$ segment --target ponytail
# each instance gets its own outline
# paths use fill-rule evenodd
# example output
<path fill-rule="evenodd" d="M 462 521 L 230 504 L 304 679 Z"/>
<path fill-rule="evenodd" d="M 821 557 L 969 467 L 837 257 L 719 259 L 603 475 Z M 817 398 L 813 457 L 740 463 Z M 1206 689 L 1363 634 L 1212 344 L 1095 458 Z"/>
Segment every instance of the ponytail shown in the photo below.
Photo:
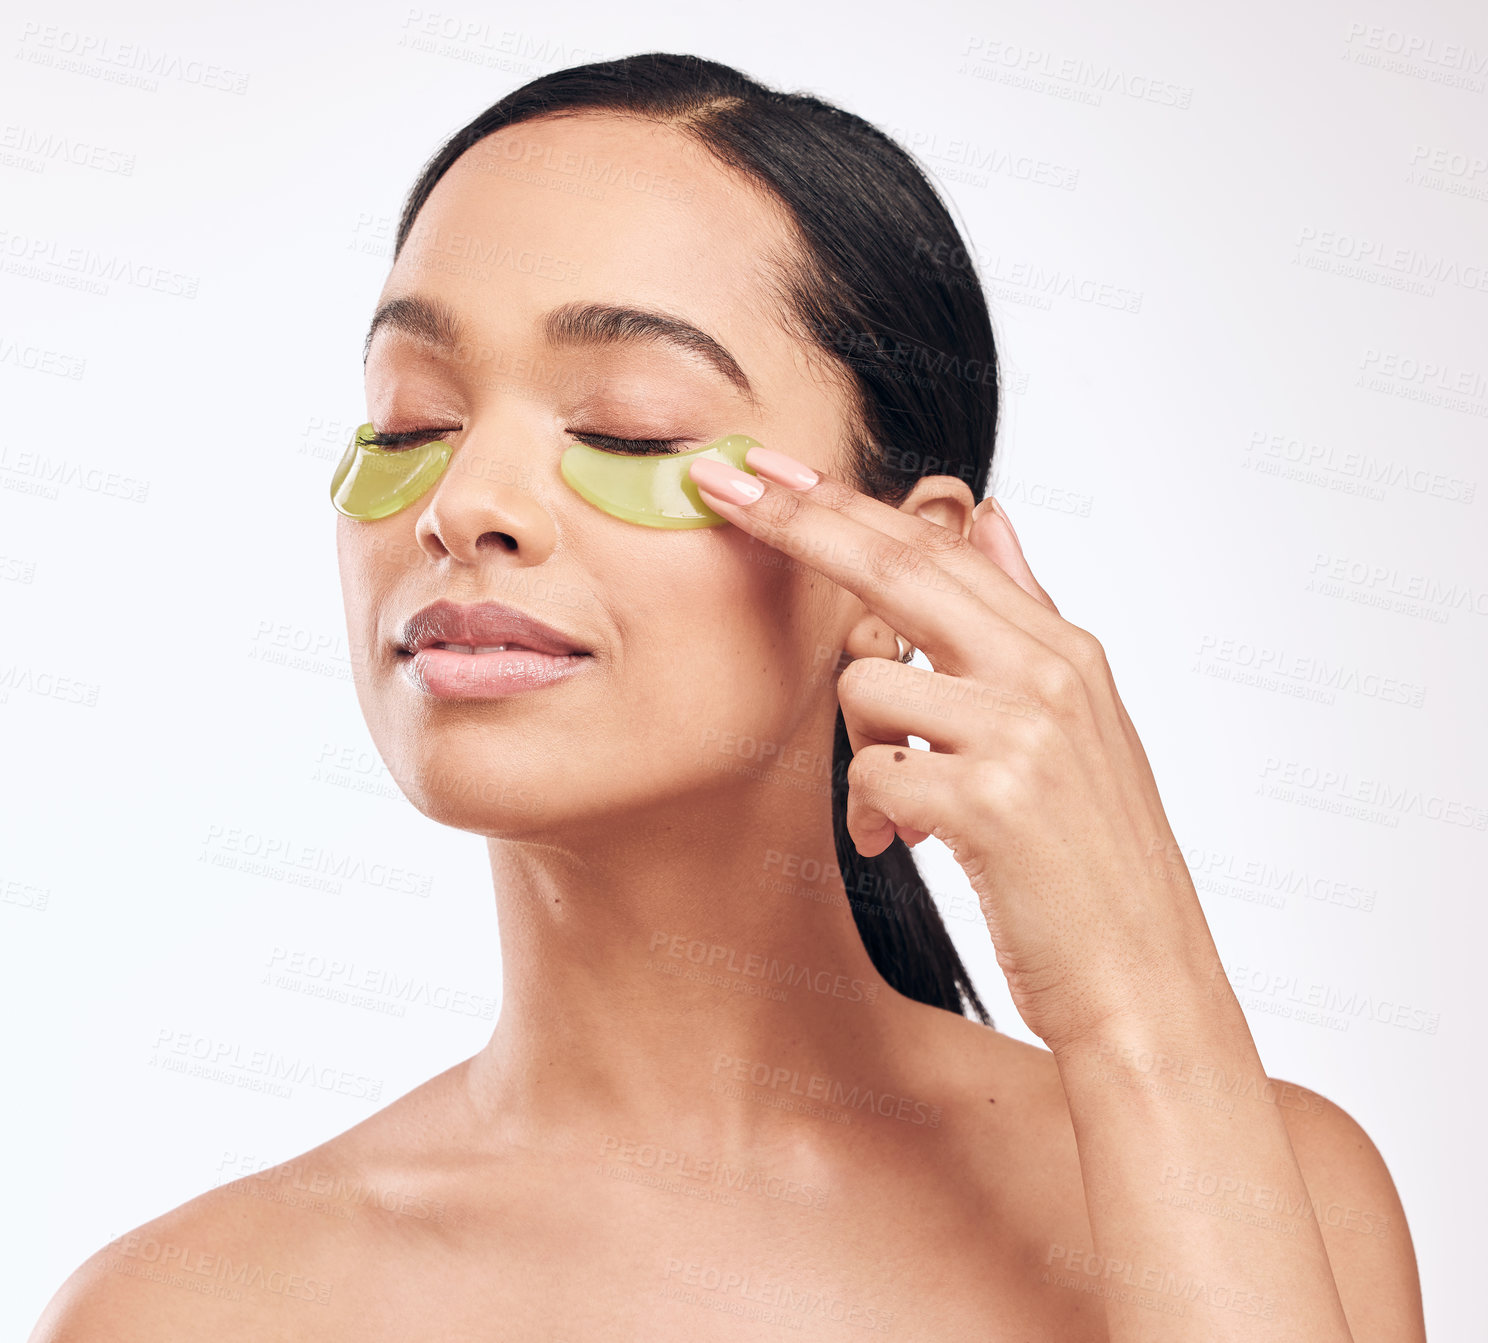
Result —
<path fill-rule="evenodd" d="M 993 1025 L 919 872 L 913 853 L 898 835 L 881 854 L 867 858 L 858 852 L 846 828 L 847 770 L 853 754 L 841 709 L 837 710 L 832 771 L 832 809 L 837 861 L 858 930 L 875 968 L 896 991 L 912 999 L 962 1015 L 967 1008 L 986 1026 Z"/>

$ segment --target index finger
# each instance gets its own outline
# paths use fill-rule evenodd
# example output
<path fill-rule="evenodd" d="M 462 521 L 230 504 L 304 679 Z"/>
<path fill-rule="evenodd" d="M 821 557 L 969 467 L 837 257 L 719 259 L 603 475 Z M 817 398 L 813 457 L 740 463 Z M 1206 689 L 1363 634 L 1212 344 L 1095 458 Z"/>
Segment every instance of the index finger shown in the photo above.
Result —
<path fill-rule="evenodd" d="M 814 484 L 800 488 L 778 484 L 763 472 L 772 469 L 769 459 L 753 448 L 744 460 L 759 474 L 736 473 L 724 464 L 700 459 L 690 466 L 690 477 L 714 509 L 744 531 L 818 571 L 859 596 L 869 608 L 925 652 L 937 670 L 955 674 L 986 663 L 990 645 L 1005 653 L 1007 670 L 1030 649 L 1024 640 L 1053 645 L 1054 626 L 1063 622 L 954 530 L 900 510 L 819 471 Z M 743 504 L 726 491 L 735 474 L 762 489 L 759 499 Z"/>

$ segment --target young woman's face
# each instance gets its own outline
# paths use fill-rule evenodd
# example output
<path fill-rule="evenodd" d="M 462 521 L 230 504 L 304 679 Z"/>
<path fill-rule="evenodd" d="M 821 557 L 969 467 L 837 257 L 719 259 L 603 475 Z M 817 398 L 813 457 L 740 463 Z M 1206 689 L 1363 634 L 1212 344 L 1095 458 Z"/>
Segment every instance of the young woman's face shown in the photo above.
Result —
<path fill-rule="evenodd" d="M 852 595 L 730 525 L 673 531 L 619 520 L 578 496 L 560 476 L 560 454 L 580 439 L 671 439 L 679 452 L 741 433 L 839 476 L 846 399 L 840 380 L 787 329 L 759 256 L 788 249 L 790 233 L 777 204 L 733 176 L 683 133 L 643 120 L 591 114 L 511 126 L 468 149 L 435 185 L 380 295 L 444 309 L 459 327 L 453 344 L 431 341 L 429 321 L 380 322 L 366 364 L 367 417 L 379 433 L 428 430 L 455 450 L 438 483 L 405 509 L 374 522 L 338 517 L 338 549 L 358 697 L 376 743 L 401 787 L 422 811 L 443 823 L 490 835 L 523 835 L 748 786 L 761 767 L 811 741 L 816 757 L 793 756 L 792 770 L 815 797 L 827 787 L 835 700 L 830 679 L 845 633 L 864 610 Z M 554 683 L 497 697 L 454 698 L 431 690 L 401 647 L 408 618 L 437 600 L 504 603 L 554 627 L 591 655 Z M 566 339 L 550 336 L 552 314 L 580 315 L 589 304 L 639 309 L 690 324 L 717 344 L 722 368 L 698 349 L 621 323 L 619 339 L 579 338 L 595 324 L 571 321 Z"/>

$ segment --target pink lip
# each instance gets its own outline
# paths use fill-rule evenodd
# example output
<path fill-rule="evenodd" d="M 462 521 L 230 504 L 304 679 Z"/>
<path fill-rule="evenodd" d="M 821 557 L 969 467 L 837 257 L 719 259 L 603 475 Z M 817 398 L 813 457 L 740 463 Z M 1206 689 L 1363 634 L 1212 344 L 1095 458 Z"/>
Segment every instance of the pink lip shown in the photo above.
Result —
<path fill-rule="evenodd" d="M 422 691 L 438 699 L 482 699 L 502 697 L 554 684 L 589 665 L 593 657 L 579 642 L 526 613 L 496 601 L 464 605 L 441 599 L 418 612 L 405 623 L 397 652 L 413 682 Z M 471 646 L 514 645 L 502 652 L 470 653 L 441 648 L 439 644 Z"/>
<path fill-rule="evenodd" d="M 420 690 L 438 699 L 487 699 L 507 696 L 553 684 L 574 674 L 593 662 L 587 654 L 555 655 L 520 649 L 478 654 L 470 654 L 428 647 L 413 655 L 408 664 L 408 672 Z"/>

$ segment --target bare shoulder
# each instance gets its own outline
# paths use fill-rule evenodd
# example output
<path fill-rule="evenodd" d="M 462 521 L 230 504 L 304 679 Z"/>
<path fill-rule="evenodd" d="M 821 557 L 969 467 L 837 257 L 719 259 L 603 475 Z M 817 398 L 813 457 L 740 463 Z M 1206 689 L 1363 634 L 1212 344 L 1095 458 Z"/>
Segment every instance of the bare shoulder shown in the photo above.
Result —
<path fill-rule="evenodd" d="M 304 1268 L 316 1255 L 300 1228 L 293 1238 L 279 1233 L 258 1207 L 238 1207 L 225 1186 L 192 1199 L 99 1248 L 72 1273 L 53 1298 L 32 1332 L 31 1343 L 86 1343 L 93 1339 L 124 1343 L 201 1338 L 208 1328 L 224 1340 L 241 1338 L 273 1317 L 259 1298 L 278 1296 L 286 1301 L 314 1301 L 325 1292 L 317 1274 Z"/>
<path fill-rule="evenodd" d="M 944 1097 L 949 1135 L 963 1140 L 943 1146 L 944 1158 L 981 1185 L 982 1197 L 994 1200 L 1004 1215 L 1011 1216 L 1015 1206 L 1030 1219 L 1030 1230 L 1041 1236 L 1050 1230 L 1049 1218 L 1065 1236 L 1085 1225 L 1084 1195 L 1072 1118 L 1057 1063 L 1049 1049 L 1022 1041 L 971 1019 L 937 1008 L 922 1008 L 923 1055 L 935 1073 L 932 1083 L 937 1096 Z"/>
<path fill-rule="evenodd" d="M 1290 1093 L 1299 1098 L 1295 1103 L 1279 1105 L 1329 1257 L 1352 1332 L 1358 1343 L 1389 1339 L 1394 1343 L 1425 1339 L 1421 1293 L 1414 1248 L 1401 1201 L 1383 1157 L 1361 1125 L 1336 1104 L 1306 1088 L 1271 1078 L 1278 1096 Z M 1405 1317 L 1414 1321 L 1410 1335 L 1401 1335 L 1397 1323 Z"/>
<path fill-rule="evenodd" d="M 972 1019 L 937 1008 L 921 1007 L 924 1023 L 935 1042 L 934 1053 L 943 1060 L 942 1067 L 954 1072 L 947 1082 L 961 1081 L 969 1090 L 960 1099 L 965 1103 L 992 1106 L 1003 1105 L 1021 1112 L 1036 1112 L 1042 1124 L 1061 1115 L 1068 1122 L 1068 1108 L 1056 1062 L 1049 1049 L 1026 1043 Z"/>
<path fill-rule="evenodd" d="M 1270 1077 L 1267 1098 L 1282 1116 L 1312 1206 L 1291 1208 L 1280 1191 L 1257 1188 L 1253 1193 L 1257 1217 L 1272 1216 L 1289 1223 L 1315 1216 L 1353 1335 L 1358 1343 L 1424 1343 L 1425 1333 L 1416 1257 L 1402 1204 L 1384 1158 L 1362 1126 L 1341 1107 L 1307 1087 Z M 978 1113 L 978 1135 L 995 1126 L 997 1142 L 982 1144 L 989 1155 L 966 1163 L 968 1179 L 986 1178 L 985 1195 L 1021 1190 L 1013 1206 L 1021 1209 L 1030 1236 L 1069 1236 L 1076 1245 L 1089 1235 L 1073 1121 L 1054 1054 L 943 1011 L 925 1021 L 945 1070 L 955 1074 L 957 1105 L 964 1114 Z M 1021 1184 L 1023 1170 L 1037 1171 L 1037 1188 Z M 1409 1332 L 1402 1334 L 1399 1321 L 1411 1320 Z"/>
<path fill-rule="evenodd" d="M 445 1182 L 409 1142 L 406 1160 L 396 1155 L 454 1069 L 407 1093 L 351 1129 L 286 1162 L 210 1189 L 100 1247 L 64 1281 L 33 1329 L 28 1343 L 162 1343 L 209 1338 L 226 1343 L 241 1339 L 317 1337 L 331 1321 L 343 1322 L 358 1293 L 348 1294 L 379 1247 L 427 1229 L 436 1235 L 446 1221 Z"/>

